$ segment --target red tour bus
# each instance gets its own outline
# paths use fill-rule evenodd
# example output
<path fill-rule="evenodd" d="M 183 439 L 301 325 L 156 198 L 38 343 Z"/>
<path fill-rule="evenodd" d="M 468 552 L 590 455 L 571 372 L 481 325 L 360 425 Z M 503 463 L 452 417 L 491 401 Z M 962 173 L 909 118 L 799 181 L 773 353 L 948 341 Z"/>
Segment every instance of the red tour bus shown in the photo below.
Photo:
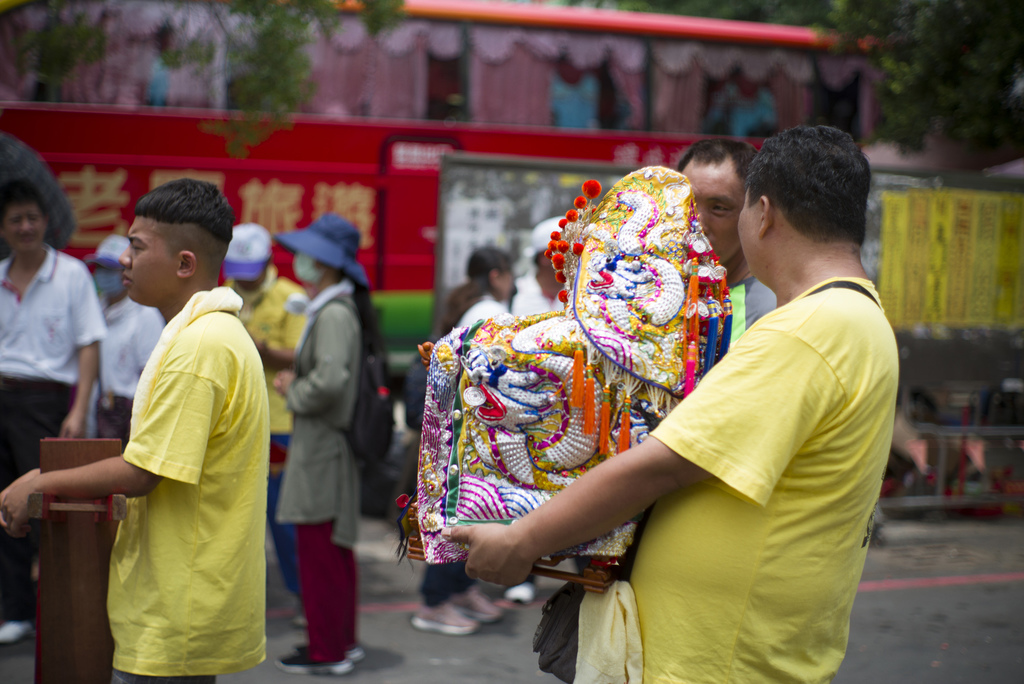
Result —
<path fill-rule="evenodd" d="M 33 75 L 14 72 L 14 40 L 0 41 L 0 130 L 27 143 L 48 162 L 73 204 L 78 227 L 65 251 L 81 257 L 111 232 L 125 232 L 132 219 L 135 199 L 159 184 L 185 175 L 215 182 L 225 192 L 240 222 L 258 222 L 274 233 L 301 228 L 328 210 L 348 217 L 364 234 L 360 259 L 370 276 L 392 350 L 406 352 L 429 333 L 438 217 L 438 172 L 442 155 L 456 151 L 638 166 L 675 163 L 693 139 L 708 134 L 758 138 L 806 121 L 827 121 L 866 136 L 878 112 L 870 89 L 874 75 L 860 56 L 831 56 L 814 32 L 805 28 L 591 9 L 455 0 L 406 0 L 407 18 L 399 28 L 376 39 L 367 36 L 356 16 L 343 13 L 338 31 L 310 47 L 317 94 L 288 130 L 278 130 L 241 160 L 227 155 L 223 138 L 199 130 L 201 122 L 224 117 L 228 79 L 223 71 L 204 74 L 187 67 L 169 71 L 158 58 L 175 33 L 194 36 L 218 22 L 201 21 L 203 12 L 218 11 L 216 4 L 127 3 L 107 0 L 80 4 L 109 26 L 106 59 L 78 69 L 62 88 L 62 104 L 34 103 L 37 90 Z M 0 19 L 0 37 L 40 26 L 46 7 L 9 0 Z M 291 260 L 282 252 L 277 259 L 288 273 Z"/>

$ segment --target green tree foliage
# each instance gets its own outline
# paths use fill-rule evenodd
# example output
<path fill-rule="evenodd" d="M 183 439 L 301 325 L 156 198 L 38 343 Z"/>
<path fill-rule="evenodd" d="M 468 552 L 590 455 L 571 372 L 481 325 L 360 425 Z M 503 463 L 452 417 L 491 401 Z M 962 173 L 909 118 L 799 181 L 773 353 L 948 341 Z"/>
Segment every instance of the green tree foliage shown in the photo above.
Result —
<path fill-rule="evenodd" d="M 276 130 L 290 126 L 289 115 L 302 107 L 316 92 L 311 77 L 311 63 L 305 49 L 315 38 L 318 30 L 329 34 L 337 27 L 338 13 L 334 0 L 229 0 L 225 7 L 233 28 L 222 27 L 228 39 L 227 58 L 230 75 L 229 96 L 234 109 L 225 119 L 202 122 L 202 130 L 225 137 L 228 154 L 237 157 L 245 157 L 251 148 L 265 140 Z M 106 37 L 101 27 L 88 25 L 83 13 L 68 17 L 64 9 L 65 0 L 48 0 L 49 20 L 44 30 L 29 33 L 19 39 L 20 69 L 34 68 L 39 81 L 47 85 L 48 99 L 57 100 L 61 84 L 78 64 L 94 62 L 104 57 Z M 370 34 L 374 35 L 397 24 L 402 18 L 403 0 L 362 0 L 360 15 Z M 187 65 L 201 67 L 210 63 L 214 54 L 213 45 L 199 40 L 163 52 L 162 59 L 171 68 Z"/>
<path fill-rule="evenodd" d="M 37 80 L 44 86 L 46 101 L 59 101 L 60 85 L 78 64 L 89 64 L 101 59 L 105 53 L 106 38 L 103 28 L 87 24 L 87 17 L 82 13 L 65 16 L 65 0 L 50 0 L 47 4 L 47 26 L 39 31 L 29 31 L 16 38 L 19 70 L 24 72 L 30 65 L 34 68 Z"/>
<path fill-rule="evenodd" d="M 315 85 L 311 79 L 311 63 L 304 48 L 315 38 L 315 30 L 331 33 L 337 26 L 337 10 L 333 0 L 230 0 L 229 12 L 240 20 L 243 30 L 239 33 L 229 33 L 229 64 L 233 75 L 229 95 L 237 110 L 223 120 L 203 122 L 203 130 L 225 137 L 228 154 L 237 157 L 247 156 L 249 149 L 265 140 L 276 130 L 290 127 L 289 115 L 297 110 L 315 94 Z M 402 0 L 364 0 L 360 15 L 372 36 L 401 21 Z"/>
<path fill-rule="evenodd" d="M 895 142 L 905 149 L 921 149 L 926 134 L 933 132 L 989 149 L 1006 145 L 1024 147 L 1024 2 L 1012 0 L 837 0 L 832 19 L 841 39 L 840 46 L 866 49 L 873 62 L 886 74 L 878 92 L 885 119 L 876 132 L 876 138 Z"/>

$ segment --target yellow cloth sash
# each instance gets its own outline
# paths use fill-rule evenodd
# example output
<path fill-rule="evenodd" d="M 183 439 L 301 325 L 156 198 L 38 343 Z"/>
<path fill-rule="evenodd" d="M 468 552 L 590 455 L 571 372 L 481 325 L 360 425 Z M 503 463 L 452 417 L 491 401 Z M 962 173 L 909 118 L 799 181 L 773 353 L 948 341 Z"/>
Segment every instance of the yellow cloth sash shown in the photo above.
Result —
<path fill-rule="evenodd" d="M 586 593 L 580 607 L 579 616 L 579 643 L 574 684 L 640 684 L 643 680 L 643 655 L 637 605 L 634 593 L 629 583 L 624 581 L 616 581 L 604 594 Z"/>

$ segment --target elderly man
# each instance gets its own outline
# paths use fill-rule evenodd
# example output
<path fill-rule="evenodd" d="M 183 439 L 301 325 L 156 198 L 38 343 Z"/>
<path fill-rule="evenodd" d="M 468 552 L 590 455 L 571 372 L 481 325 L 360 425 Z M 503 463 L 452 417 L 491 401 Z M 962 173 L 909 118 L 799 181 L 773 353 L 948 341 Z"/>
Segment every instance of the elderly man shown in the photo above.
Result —
<path fill-rule="evenodd" d="M 701 140 L 689 147 L 678 164 L 678 169 L 690 180 L 702 224 L 722 264 L 727 270 L 727 280 L 734 312 L 731 343 L 736 342 L 749 327 L 776 306 L 776 295 L 752 275 L 739 240 L 738 223 L 745 196 L 745 183 L 750 163 L 757 151 L 750 143 L 730 139 L 714 138 Z"/>

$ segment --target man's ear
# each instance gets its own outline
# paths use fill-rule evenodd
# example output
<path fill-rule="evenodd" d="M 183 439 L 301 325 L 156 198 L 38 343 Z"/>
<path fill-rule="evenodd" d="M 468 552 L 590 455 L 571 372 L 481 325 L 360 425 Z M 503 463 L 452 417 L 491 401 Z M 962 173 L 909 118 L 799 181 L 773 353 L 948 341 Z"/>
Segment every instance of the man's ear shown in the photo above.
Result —
<path fill-rule="evenodd" d="M 759 238 L 764 239 L 768 232 L 775 224 L 777 218 L 776 214 L 777 210 L 775 206 L 768 197 L 762 195 L 758 200 L 759 208 L 761 216 L 757 234 Z"/>
<path fill-rule="evenodd" d="M 198 270 L 198 259 L 193 251 L 183 250 L 178 253 L 179 262 L 177 272 L 178 278 L 189 278 L 196 274 Z"/>

